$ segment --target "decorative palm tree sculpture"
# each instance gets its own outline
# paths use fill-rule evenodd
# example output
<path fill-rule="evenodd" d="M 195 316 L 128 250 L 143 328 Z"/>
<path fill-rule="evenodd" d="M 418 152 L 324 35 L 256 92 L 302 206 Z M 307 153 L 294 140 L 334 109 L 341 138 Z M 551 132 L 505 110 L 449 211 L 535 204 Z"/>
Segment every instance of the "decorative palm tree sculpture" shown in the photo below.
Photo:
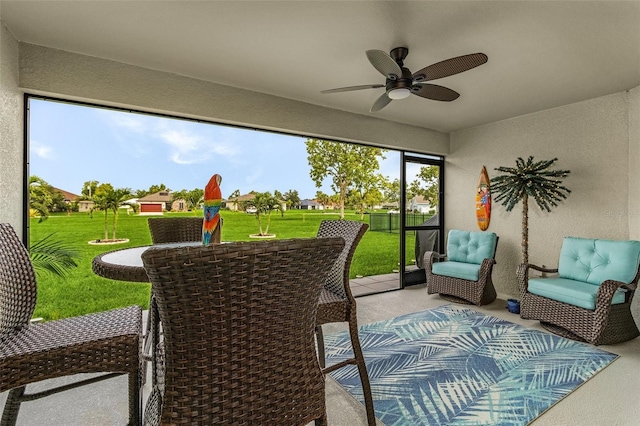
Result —
<path fill-rule="evenodd" d="M 558 159 L 546 160 L 534 162 L 532 155 L 525 161 L 521 158 L 516 159 L 516 168 L 500 167 L 494 169 L 505 174 L 496 177 L 491 180 L 491 191 L 494 195 L 494 200 L 505 206 L 507 211 L 511 211 L 522 199 L 523 216 L 522 221 L 522 263 L 528 263 L 528 209 L 529 197 L 533 198 L 541 210 L 550 212 L 552 207 L 556 207 L 559 201 L 566 199 L 571 190 L 561 185 L 563 178 L 567 177 L 570 172 L 569 170 L 548 170 Z"/>

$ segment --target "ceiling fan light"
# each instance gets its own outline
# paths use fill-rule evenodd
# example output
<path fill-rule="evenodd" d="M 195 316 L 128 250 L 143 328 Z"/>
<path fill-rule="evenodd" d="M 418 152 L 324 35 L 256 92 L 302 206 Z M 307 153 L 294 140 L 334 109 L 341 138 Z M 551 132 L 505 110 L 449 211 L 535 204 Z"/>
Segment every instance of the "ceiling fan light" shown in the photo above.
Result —
<path fill-rule="evenodd" d="M 410 96 L 411 92 L 410 89 L 406 88 L 399 88 L 391 90 L 387 94 L 387 96 L 391 99 L 395 100 L 404 99 Z"/>

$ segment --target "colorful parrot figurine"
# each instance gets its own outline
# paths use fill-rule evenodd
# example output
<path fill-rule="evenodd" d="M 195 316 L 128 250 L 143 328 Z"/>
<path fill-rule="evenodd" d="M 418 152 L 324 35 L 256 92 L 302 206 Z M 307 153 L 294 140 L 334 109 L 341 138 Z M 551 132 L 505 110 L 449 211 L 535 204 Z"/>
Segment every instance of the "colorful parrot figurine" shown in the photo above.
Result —
<path fill-rule="evenodd" d="M 222 198 L 221 191 L 219 186 L 222 180 L 221 176 L 217 174 L 214 174 L 209 181 L 204 190 L 204 210 L 203 233 L 203 245 L 208 245 L 211 241 L 214 232 L 220 221 L 220 215 L 219 211 L 221 206 Z"/>

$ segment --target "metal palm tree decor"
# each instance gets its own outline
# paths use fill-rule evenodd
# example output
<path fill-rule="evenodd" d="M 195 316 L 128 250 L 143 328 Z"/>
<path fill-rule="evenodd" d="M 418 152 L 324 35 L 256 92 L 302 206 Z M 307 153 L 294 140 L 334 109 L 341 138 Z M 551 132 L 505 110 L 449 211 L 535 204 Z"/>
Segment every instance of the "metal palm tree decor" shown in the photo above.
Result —
<path fill-rule="evenodd" d="M 566 198 L 571 191 L 562 184 L 561 178 L 567 177 L 570 172 L 569 170 L 548 170 L 558 159 L 546 160 L 534 162 L 532 155 L 526 161 L 521 158 L 516 159 L 516 168 L 506 167 L 499 167 L 494 169 L 505 174 L 496 177 L 491 180 L 491 190 L 495 200 L 505 206 L 507 211 L 511 211 L 521 200 L 523 213 L 522 222 L 522 263 L 528 263 L 528 215 L 529 197 L 533 198 L 541 210 L 550 212 L 552 207 L 558 207 L 558 202 Z"/>

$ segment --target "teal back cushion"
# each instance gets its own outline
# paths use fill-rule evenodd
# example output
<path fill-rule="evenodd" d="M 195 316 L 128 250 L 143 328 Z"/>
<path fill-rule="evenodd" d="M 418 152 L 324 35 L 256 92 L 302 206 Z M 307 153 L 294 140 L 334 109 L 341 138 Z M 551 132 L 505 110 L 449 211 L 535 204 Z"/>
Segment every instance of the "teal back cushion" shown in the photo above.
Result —
<path fill-rule="evenodd" d="M 497 241 L 497 237 L 495 233 L 487 232 L 473 232 L 457 230 L 450 230 L 448 234 L 447 247 L 447 254 L 448 260 L 458 262 L 480 264 L 486 258 L 493 258 L 495 254 L 495 250 Z"/>
<path fill-rule="evenodd" d="M 609 279 L 629 283 L 633 280 L 638 270 L 638 265 L 640 257 L 640 241 L 608 240 L 571 237 L 565 237 L 561 250 L 558 271 L 559 277 L 586 282 L 596 285 L 600 285 L 604 281 Z"/>

